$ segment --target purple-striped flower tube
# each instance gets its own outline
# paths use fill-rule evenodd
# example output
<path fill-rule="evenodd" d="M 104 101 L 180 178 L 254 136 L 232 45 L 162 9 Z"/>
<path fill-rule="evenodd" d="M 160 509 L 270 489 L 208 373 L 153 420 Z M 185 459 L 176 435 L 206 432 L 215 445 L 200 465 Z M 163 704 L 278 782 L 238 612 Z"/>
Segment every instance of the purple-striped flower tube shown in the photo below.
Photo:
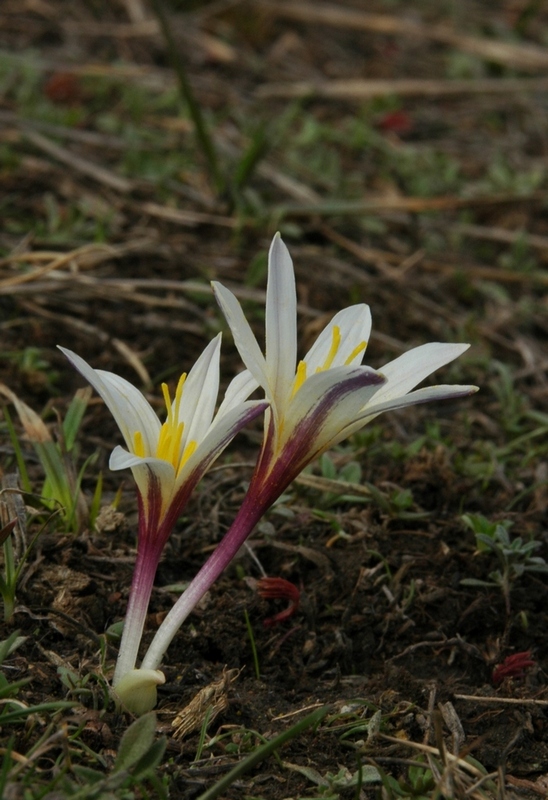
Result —
<path fill-rule="evenodd" d="M 167 419 L 162 423 L 142 393 L 126 380 L 112 373 L 94 369 L 72 351 L 60 348 L 70 361 L 98 392 L 115 418 L 125 441 L 126 449 L 118 445 L 112 452 L 109 465 L 112 470 L 130 468 L 137 484 L 139 521 L 137 557 L 119 654 L 113 681 L 114 688 L 127 707 L 131 706 L 131 697 L 137 694 L 134 688 L 137 676 L 142 683 L 143 675 L 130 677 L 134 669 L 155 574 L 165 544 L 193 489 L 213 462 L 242 427 L 265 410 L 267 401 L 246 401 L 256 385 L 244 371 L 230 383 L 218 412 L 214 415 L 219 385 L 219 365 L 221 337 L 219 334 L 205 349 L 187 376 L 182 374 L 172 400 L 166 383 L 162 385 Z M 149 676 L 148 686 L 156 694 L 156 684 L 163 682 L 163 675 Z M 129 688 L 126 696 L 124 679 Z"/>
<path fill-rule="evenodd" d="M 360 364 L 370 335 L 371 317 L 368 306 L 361 304 L 350 307 L 335 315 L 303 360 L 297 363 L 296 292 L 293 266 L 288 250 L 277 234 L 270 248 L 266 306 L 266 356 L 261 350 L 236 298 L 222 285 L 213 283 L 214 292 L 232 331 L 237 348 L 251 376 L 264 391 L 269 404 L 265 417 L 265 434 L 262 450 L 243 503 L 229 531 L 162 623 L 142 663 L 144 669 L 157 669 L 170 642 L 185 618 L 235 555 L 258 521 L 304 467 L 323 452 L 358 430 L 382 412 L 433 400 L 466 396 L 478 390 L 473 386 L 437 386 L 411 391 L 426 377 L 464 352 L 470 345 L 432 343 L 415 348 L 389 363 L 378 372 Z"/>

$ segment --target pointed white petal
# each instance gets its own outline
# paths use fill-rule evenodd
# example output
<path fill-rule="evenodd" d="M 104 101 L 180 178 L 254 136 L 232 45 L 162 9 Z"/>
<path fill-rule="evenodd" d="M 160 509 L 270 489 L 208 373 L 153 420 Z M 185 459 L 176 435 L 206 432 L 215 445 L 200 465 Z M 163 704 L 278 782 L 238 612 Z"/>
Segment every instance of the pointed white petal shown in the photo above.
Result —
<path fill-rule="evenodd" d="M 175 470 L 172 464 L 166 460 L 153 457 L 140 457 L 133 454 L 118 445 L 112 452 L 109 461 L 109 468 L 114 471 L 128 468 L 134 470 L 142 468 L 150 471 L 156 475 L 161 483 L 166 484 L 173 483 L 175 476 Z"/>
<path fill-rule="evenodd" d="M 125 469 L 131 469 L 140 494 L 145 503 L 148 497 L 148 492 L 151 476 L 155 477 L 162 493 L 163 504 L 167 507 L 172 495 L 175 483 L 175 470 L 170 462 L 152 457 L 139 458 L 118 445 L 111 454 L 109 462 L 109 468 L 114 471 Z"/>
<path fill-rule="evenodd" d="M 175 470 L 172 464 L 166 460 L 150 456 L 140 457 L 129 452 L 120 446 L 116 446 L 110 455 L 109 464 L 109 468 L 114 471 L 130 468 L 131 469 L 138 466 L 149 466 L 155 473 L 159 473 L 164 477 L 168 477 L 175 474 Z"/>
<path fill-rule="evenodd" d="M 370 336 L 372 320 L 369 305 L 359 304 L 347 308 L 337 313 L 330 322 L 323 330 L 305 358 L 308 374 L 313 374 L 318 368 L 322 368 L 331 351 L 333 340 L 333 326 L 339 326 L 341 338 L 339 348 L 333 359 L 331 367 L 344 365 L 358 346 L 363 342 L 367 345 Z M 365 350 L 365 348 L 352 358 L 351 364 L 361 364 Z"/>
<path fill-rule="evenodd" d="M 267 373 L 265 360 L 254 335 L 235 296 L 227 289 L 219 283 L 212 282 L 213 291 L 220 307 L 232 332 L 236 347 L 245 365 L 255 378 L 259 385 L 263 387 L 270 400 L 272 396 Z"/>
<path fill-rule="evenodd" d="M 388 380 L 375 396 L 375 403 L 382 403 L 405 395 L 424 379 L 439 368 L 452 361 L 468 349 L 470 345 L 466 344 L 429 343 L 415 348 L 405 353 L 382 367 L 381 372 Z"/>
<path fill-rule="evenodd" d="M 268 263 L 268 277 L 266 297 L 266 365 L 270 383 L 274 394 L 275 403 L 281 408 L 288 396 L 295 377 L 297 346 L 296 311 L 296 289 L 293 265 L 289 252 L 280 235 L 276 233 L 270 247 Z"/>
<path fill-rule="evenodd" d="M 60 347 L 60 349 L 74 366 L 95 389 L 101 397 L 111 412 L 120 430 L 129 449 L 133 451 L 134 443 L 134 434 L 137 430 L 142 433 L 145 452 L 151 453 L 155 451 L 161 425 L 156 414 L 142 393 L 129 382 L 113 373 L 94 369 L 78 355 L 67 349 Z"/>
<path fill-rule="evenodd" d="M 257 389 L 259 385 L 248 369 L 244 371 L 235 376 L 227 388 L 224 398 L 220 406 L 213 424 L 227 412 L 247 399 L 251 393 Z"/>
<path fill-rule="evenodd" d="M 200 441 L 209 427 L 213 418 L 219 385 L 219 369 L 221 336 L 220 334 L 210 342 L 198 359 L 188 375 L 183 391 L 179 417 L 185 424 L 183 444 L 193 440 Z"/>
<path fill-rule="evenodd" d="M 389 410 L 393 410 L 424 403 L 444 399 L 453 399 L 468 396 L 478 391 L 478 387 L 474 386 L 460 385 L 437 385 L 420 389 L 403 396 L 395 397 L 384 402 L 377 402 L 377 395 L 373 396 L 372 400 L 368 403 L 359 418 L 369 422 L 372 417 Z"/>

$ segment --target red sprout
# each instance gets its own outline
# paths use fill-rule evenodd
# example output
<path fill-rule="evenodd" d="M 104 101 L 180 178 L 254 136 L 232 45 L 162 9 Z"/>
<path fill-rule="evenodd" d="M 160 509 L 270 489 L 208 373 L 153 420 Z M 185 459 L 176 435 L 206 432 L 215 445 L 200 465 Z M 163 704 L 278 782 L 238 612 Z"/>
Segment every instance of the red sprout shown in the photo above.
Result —
<path fill-rule="evenodd" d="M 511 677 L 522 676 L 525 669 L 535 665 L 536 662 L 531 658 L 531 651 L 529 650 L 508 656 L 505 660 L 494 669 L 492 675 L 492 682 L 497 687 L 507 677 Z"/>
<path fill-rule="evenodd" d="M 76 103 L 81 99 L 82 92 L 80 83 L 78 78 L 75 74 L 68 72 L 55 72 L 47 81 L 44 86 L 44 93 L 48 99 L 55 103 L 69 105 Z"/>
<path fill-rule="evenodd" d="M 280 577 L 267 577 L 257 580 L 257 591 L 262 598 L 269 599 L 287 599 L 291 602 L 287 608 L 273 616 L 264 620 L 262 624 L 266 627 L 272 627 L 292 617 L 298 609 L 300 600 L 300 591 L 294 584 Z"/>
<path fill-rule="evenodd" d="M 414 124 L 411 116 L 405 111 L 400 109 L 384 114 L 378 122 L 378 126 L 382 131 L 391 132 L 404 135 L 409 133 L 413 130 Z"/>

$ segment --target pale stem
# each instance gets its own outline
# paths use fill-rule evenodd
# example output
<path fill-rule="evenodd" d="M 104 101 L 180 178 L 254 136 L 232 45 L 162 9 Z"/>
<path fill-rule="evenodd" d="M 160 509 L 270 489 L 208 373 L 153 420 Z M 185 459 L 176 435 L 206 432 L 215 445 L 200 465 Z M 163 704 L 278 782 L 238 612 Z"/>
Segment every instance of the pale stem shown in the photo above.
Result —
<path fill-rule="evenodd" d="M 141 669 L 157 670 L 166 651 L 177 632 L 190 613 L 232 560 L 251 533 L 255 525 L 272 502 L 272 498 L 258 498 L 249 491 L 232 525 L 212 554 L 167 615 L 157 631 L 141 665 Z"/>
<path fill-rule="evenodd" d="M 138 546 L 138 550 L 121 642 L 113 680 L 113 687 L 117 685 L 124 675 L 135 668 L 140 643 L 144 627 L 150 597 L 159 560 L 160 553 L 150 552 L 146 546 Z"/>

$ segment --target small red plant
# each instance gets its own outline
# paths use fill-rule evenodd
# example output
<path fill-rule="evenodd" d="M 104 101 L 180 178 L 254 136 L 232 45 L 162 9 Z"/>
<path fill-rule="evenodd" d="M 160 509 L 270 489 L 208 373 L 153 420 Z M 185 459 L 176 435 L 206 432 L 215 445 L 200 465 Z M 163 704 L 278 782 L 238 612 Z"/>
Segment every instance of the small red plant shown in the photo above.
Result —
<path fill-rule="evenodd" d="M 513 677 L 522 676 L 525 670 L 530 667 L 535 665 L 536 662 L 532 658 L 532 652 L 528 650 L 508 656 L 505 660 L 494 669 L 492 675 L 492 682 L 497 687 L 506 677 Z"/>
<path fill-rule="evenodd" d="M 79 101 L 82 95 L 81 86 L 78 77 L 72 73 L 66 72 L 57 72 L 52 74 L 46 82 L 44 88 L 44 93 L 52 102 L 64 105 L 70 105 Z"/>
<path fill-rule="evenodd" d="M 280 577 L 266 577 L 257 580 L 257 591 L 262 598 L 269 599 L 287 599 L 291 602 L 287 608 L 273 616 L 264 620 L 262 624 L 266 627 L 271 627 L 280 623 L 292 617 L 298 609 L 300 600 L 300 591 L 294 584 Z"/>
<path fill-rule="evenodd" d="M 391 132 L 404 135 L 409 133 L 413 130 L 414 124 L 412 118 L 406 111 L 400 109 L 390 112 L 388 112 L 382 116 L 378 122 L 379 128 L 384 131 Z"/>

